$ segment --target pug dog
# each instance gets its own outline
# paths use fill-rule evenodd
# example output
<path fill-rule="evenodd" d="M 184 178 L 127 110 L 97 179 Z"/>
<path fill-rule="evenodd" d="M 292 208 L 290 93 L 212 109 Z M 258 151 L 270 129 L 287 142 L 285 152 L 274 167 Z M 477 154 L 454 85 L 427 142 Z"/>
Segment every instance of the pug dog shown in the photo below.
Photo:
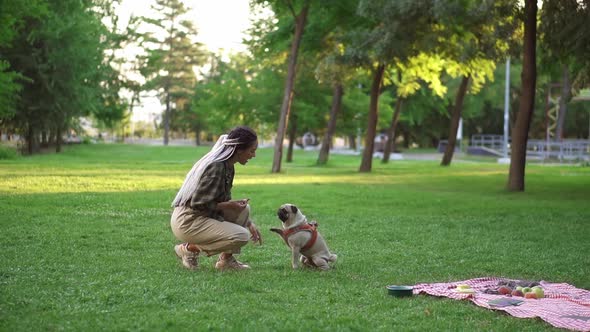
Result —
<path fill-rule="evenodd" d="M 292 204 L 283 204 L 277 211 L 278 218 L 282 221 L 283 229 L 271 228 L 270 230 L 279 234 L 292 251 L 292 265 L 293 269 L 299 269 L 299 263 L 309 267 L 316 267 L 322 270 L 326 270 L 330 269 L 329 263 L 337 261 L 337 255 L 331 254 L 324 239 L 317 230 L 317 221 L 308 222 L 306 217 L 298 207 Z"/>

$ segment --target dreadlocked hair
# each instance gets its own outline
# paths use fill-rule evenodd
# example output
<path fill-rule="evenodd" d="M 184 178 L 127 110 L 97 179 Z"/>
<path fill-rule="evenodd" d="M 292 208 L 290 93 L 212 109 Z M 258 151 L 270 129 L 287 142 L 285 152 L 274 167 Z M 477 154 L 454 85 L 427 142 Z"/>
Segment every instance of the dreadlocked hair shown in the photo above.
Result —
<path fill-rule="evenodd" d="M 257 136 L 255 132 L 250 128 L 246 126 L 237 126 L 231 130 L 228 134 L 228 139 L 237 141 L 236 150 L 242 150 L 247 148 L 253 145 L 257 140 Z"/>

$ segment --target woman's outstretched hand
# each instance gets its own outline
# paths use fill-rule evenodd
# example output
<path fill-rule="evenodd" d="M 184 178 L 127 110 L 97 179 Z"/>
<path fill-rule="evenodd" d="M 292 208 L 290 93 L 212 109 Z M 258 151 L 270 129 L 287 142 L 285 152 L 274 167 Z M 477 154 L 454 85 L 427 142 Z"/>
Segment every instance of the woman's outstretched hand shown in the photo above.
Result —
<path fill-rule="evenodd" d="M 250 239 L 251 239 L 253 243 L 259 242 L 259 245 L 262 245 L 262 238 L 259 230 L 256 225 L 252 222 L 249 223 L 248 227 L 247 227 L 251 235 Z"/>
<path fill-rule="evenodd" d="M 242 199 L 240 200 L 236 200 L 218 203 L 218 207 L 220 207 L 222 211 L 224 209 L 229 209 L 237 211 L 242 211 L 248 204 L 250 199 Z M 250 233 L 250 238 L 253 243 L 257 242 L 262 246 L 262 239 L 261 234 L 258 228 L 254 223 L 250 221 L 248 225 L 246 226 Z"/>
<path fill-rule="evenodd" d="M 247 205 L 249 201 L 249 199 L 243 199 L 239 200 L 235 200 L 223 202 L 217 204 L 218 209 L 222 211 L 225 210 L 235 210 L 233 211 L 239 212 L 243 210 Z"/>

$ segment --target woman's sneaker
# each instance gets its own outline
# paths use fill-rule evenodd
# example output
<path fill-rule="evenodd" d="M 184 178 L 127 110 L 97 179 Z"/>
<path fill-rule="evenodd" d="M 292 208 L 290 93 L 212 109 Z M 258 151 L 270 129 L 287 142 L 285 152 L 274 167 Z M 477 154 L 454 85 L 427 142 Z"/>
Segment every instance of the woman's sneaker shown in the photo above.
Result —
<path fill-rule="evenodd" d="M 188 243 L 184 243 L 175 246 L 175 252 L 177 256 L 181 259 L 183 266 L 189 269 L 193 270 L 198 268 L 198 264 L 199 252 L 194 252 L 187 249 Z"/>
<path fill-rule="evenodd" d="M 218 270 L 222 270 L 220 271 L 231 269 L 235 270 L 239 270 L 250 269 L 250 266 L 246 264 L 239 262 L 233 255 L 228 257 L 224 259 L 221 259 L 222 255 L 220 255 L 217 262 L 216 261 L 215 268 Z"/>

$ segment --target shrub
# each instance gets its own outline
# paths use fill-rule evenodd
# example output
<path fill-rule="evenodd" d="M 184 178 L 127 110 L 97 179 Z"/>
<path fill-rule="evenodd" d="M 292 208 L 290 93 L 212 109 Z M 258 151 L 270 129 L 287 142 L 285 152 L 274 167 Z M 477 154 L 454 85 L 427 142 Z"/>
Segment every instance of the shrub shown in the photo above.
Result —
<path fill-rule="evenodd" d="M 0 160 L 5 159 L 14 159 L 17 157 L 17 153 L 16 149 L 11 147 L 0 145 Z"/>

